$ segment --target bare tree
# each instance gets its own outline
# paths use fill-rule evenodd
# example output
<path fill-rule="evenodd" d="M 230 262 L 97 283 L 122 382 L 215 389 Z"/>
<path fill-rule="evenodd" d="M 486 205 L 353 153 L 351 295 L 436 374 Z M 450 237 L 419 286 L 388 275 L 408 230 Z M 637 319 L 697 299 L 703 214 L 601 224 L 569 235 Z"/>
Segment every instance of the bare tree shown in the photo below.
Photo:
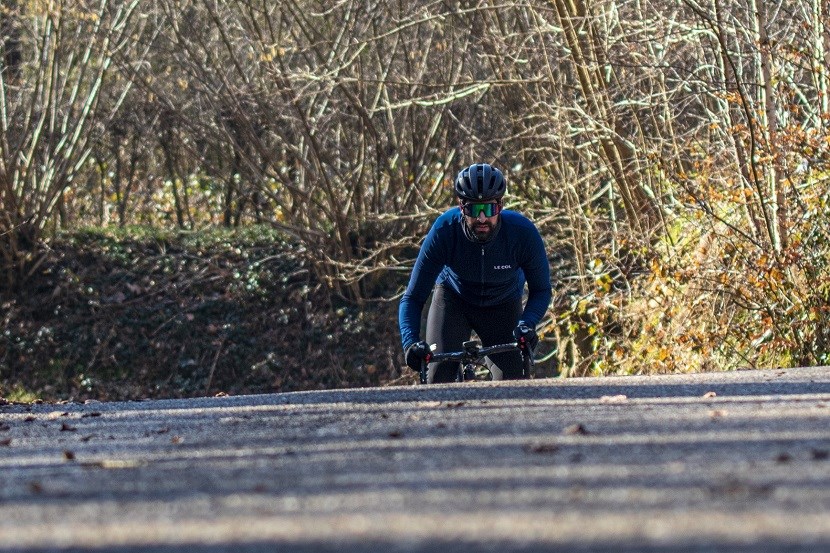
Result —
<path fill-rule="evenodd" d="M 120 97 L 105 105 L 100 102 L 102 91 L 113 68 L 112 61 L 115 54 L 131 47 L 131 21 L 139 1 L 114 4 L 104 0 L 96 4 L 79 0 L 71 2 L 49 2 L 42 4 L 4 6 L 4 55 L 0 73 L 0 238 L 5 286 L 13 287 L 27 277 L 38 265 L 37 248 L 47 222 L 59 203 L 63 192 L 80 177 L 91 152 L 95 125 L 112 117 L 120 106 Z"/>
<path fill-rule="evenodd" d="M 685 319 L 665 308 L 665 319 L 718 326 L 741 317 L 786 335 L 788 308 L 820 302 L 816 297 L 783 294 L 820 270 L 792 262 L 807 257 L 793 250 L 824 232 L 816 220 L 828 158 L 827 129 L 830 37 L 825 3 L 815 0 L 764 3 L 759 0 L 564 0 L 491 3 L 473 1 L 295 0 L 273 3 L 246 0 L 162 0 L 91 4 L 78 0 L 39 13 L 17 1 L 3 5 L 0 82 L 2 219 L 0 226 L 7 283 L 31 271 L 38 264 L 34 247 L 62 200 L 68 217 L 94 190 L 97 214 L 112 209 L 126 225 L 132 218 L 188 228 L 267 222 L 299 237 L 319 279 L 333 294 L 357 301 L 377 297 L 376 286 L 408 270 L 429 221 L 452 202 L 451 181 L 458 168 L 476 160 L 497 163 L 508 173 L 511 206 L 531 214 L 546 234 L 557 270 L 556 319 L 548 322 L 569 338 L 569 361 L 576 372 L 587 370 L 629 337 L 641 337 L 653 322 L 634 308 L 642 275 L 680 275 L 672 301 L 692 303 Z M 784 274 L 788 284 L 760 296 L 743 289 L 755 267 L 768 266 L 771 275 Z M 742 355 L 749 360 L 747 341 L 722 339 Z M 685 343 L 701 337 L 687 327 L 676 338 Z"/>

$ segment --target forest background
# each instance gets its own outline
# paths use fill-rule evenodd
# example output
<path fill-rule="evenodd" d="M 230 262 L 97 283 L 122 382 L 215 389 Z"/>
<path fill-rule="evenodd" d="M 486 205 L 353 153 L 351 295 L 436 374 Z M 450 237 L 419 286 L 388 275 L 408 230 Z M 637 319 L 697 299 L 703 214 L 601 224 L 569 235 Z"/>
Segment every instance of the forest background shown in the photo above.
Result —
<path fill-rule="evenodd" d="M 0 318 L 0 395 L 11 399 L 122 398 L 270 391 L 412 382 L 402 366 L 395 310 L 418 246 L 433 217 L 452 203 L 451 182 L 460 167 L 481 160 L 505 169 L 510 205 L 535 220 L 546 241 L 554 276 L 554 299 L 541 326 L 540 374 L 586 375 L 710 370 L 828 364 L 829 249 L 827 220 L 830 105 L 830 25 L 827 0 L 530 0 L 523 2 L 400 0 L 280 0 L 5 0 L 0 8 Z"/>

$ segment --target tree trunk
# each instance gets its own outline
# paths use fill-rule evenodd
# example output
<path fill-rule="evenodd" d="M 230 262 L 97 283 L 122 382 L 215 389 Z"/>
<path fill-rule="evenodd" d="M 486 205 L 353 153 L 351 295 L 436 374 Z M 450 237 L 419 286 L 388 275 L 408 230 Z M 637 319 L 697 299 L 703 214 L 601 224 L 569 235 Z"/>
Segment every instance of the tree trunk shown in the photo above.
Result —
<path fill-rule="evenodd" d="M 636 151 L 629 141 L 623 139 L 624 131 L 612 108 L 612 103 L 603 71 L 611 71 L 601 44 L 599 32 L 584 0 L 552 0 L 576 71 L 582 96 L 588 108 L 588 114 L 594 121 L 594 131 L 599 134 L 600 153 L 622 199 L 628 222 L 634 231 L 646 237 L 660 225 L 660 216 L 657 204 L 640 182 L 647 177 L 640 170 Z"/>

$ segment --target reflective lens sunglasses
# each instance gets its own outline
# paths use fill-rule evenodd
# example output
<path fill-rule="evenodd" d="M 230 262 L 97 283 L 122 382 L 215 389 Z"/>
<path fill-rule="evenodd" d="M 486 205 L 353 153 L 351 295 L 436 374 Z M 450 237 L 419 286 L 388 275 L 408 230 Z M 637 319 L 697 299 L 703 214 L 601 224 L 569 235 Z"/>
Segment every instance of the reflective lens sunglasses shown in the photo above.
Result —
<path fill-rule="evenodd" d="M 470 203 L 463 203 L 461 207 L 464 214 L 470 217 L 477 218 L 482 212 L 486 217 L 490 217 L 494 216 L 500 212 L 501 208 L 500 203 L 476 203 L 472 202 Z"/>

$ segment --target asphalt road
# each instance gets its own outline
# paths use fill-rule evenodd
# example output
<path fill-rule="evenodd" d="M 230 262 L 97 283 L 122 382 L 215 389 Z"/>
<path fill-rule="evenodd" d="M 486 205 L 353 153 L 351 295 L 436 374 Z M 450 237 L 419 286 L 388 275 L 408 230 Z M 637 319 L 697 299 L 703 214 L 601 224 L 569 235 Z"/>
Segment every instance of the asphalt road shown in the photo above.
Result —
<path fill-rule="evenodd" d="M 182 400 L 0 407 L 0 551 L 156 552 L 339 551 L 351 552 L 560 551 L 684 552 L 689 551 L 830 551 L 830 367 L 712 374 L 529 381 L 350 390 Z"/>

